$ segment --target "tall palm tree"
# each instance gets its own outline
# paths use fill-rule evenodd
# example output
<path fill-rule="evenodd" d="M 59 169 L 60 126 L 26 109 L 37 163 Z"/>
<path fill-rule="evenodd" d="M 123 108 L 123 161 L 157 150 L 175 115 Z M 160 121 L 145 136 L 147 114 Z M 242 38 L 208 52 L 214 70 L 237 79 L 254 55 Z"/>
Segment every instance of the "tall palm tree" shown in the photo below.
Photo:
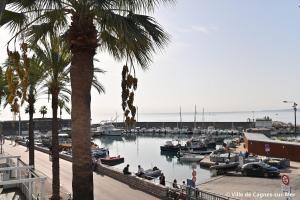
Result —
<path fill-rule="evenodd" d="M 12 10 L 5 10 L 1 21 L 0 26 L 6 24 L 15 34 L 13 38 L 20 36 L 24 31 L 29 30 L 28 36 L 30 40 L 35 41 L 46 34 L 50 34 L 54 31 L 63 31 L 69 46 L 72 53 L 71 66 L 72 111 L 71 115 L 72 121 L 72 147 L 73 159 L 77 161 L 72 163 L 73 169 L 73 195 L 74 199 L 93 199 L 93 181 L 92 164 L 90 146 L 90 119 L 91 115 L 90 104 L 91 96 L 90 92 L 92 84 L 94 70 L 93 59 L 96 53 L 96 49 L 107 50 L 117 59 L 128 59 L 133 64 L 138 64 L 145 69 L 150 62 L 153 52 L 164 47 L 168 40 L 168 36 L 154 18 L 146 15 L 152 12 L 159 4 L 174 2 L 174 0 L 80 0 L 45 0 L 41 1 L 35 0 L 26 0 L 22 1 L 16 0 L 9 0 Z"/>
<path fill-rule="evenodd" d="M 37 88 L 43 79 L 43 70 L 38 62 L 35 57 L 31 58 L 27 57 L 28 47 L 24 42 L 21 46 L 22 52 L 22 57 L 17 51 L 9 53 L 9 57 L 3 66 L 6 68 L 6 78 L 8 89 L 5 105 L 10 104 L 11 106 L 11 110 L 15 115 L 20 112 L 19 108 L 25 101 L 28 102 L 29 124 L 29 165 L 34 165 L 34 140 L 33 121 L 34 105 L 36 101 Z"/>
<path fill-rule="evenodd" d="M 47 107 L 45 106 L 41 106 L 39 111 L 40 113 L 41 115 L 42 113 L 42 117 L 43 119 L 46 113 L 47 115 Z"/>
<path fill-rule="evenodd" d="M 36 102 L 37 99 L 39 86 L 41 85 L 45 77 L 43 67 L 42 67 L 40 62 L 38 61 L 36 57 L 32 57 L 30 60 L 29 76 L 28 81 L 29 79 L 29 85 L 28 90 L 29 90 L 27 99 L 26 100 L 28 103 L 29 124 L 29 165 L 33 165 L 34 166 L 34 138 L 34 127 L 33 116 L 35 111 L 35 107 L 34 106 Z"/>
<path fill-rule="evenodd" d="M 3 10 L 4 11 L 6 4 L 6 0 L 2 0 L 0 3 L 0 20 L 1 18 Z"/>
<path fill-rule="evenodd" d="M 71 61 L 71 55 L 69 50 L 65 42 L 58 37 L 54 36 L 49 37 L 51 38 L 43 38 L 39 45 L 33 46 L 33 50 L 35 54 L 40 60 L 45 70 L 47 77 L 45 84 L 46 92 L 51 95 L 52 107 L 52 172 L 52 199 L 60 199 L 60 190 L 59 167 L 59 152 L 58 129 L 58 124 L 57 113 L 59 101 L 59 95 L 64 101 L 69 101 L 69 97 L 64 93 L 70 94 L 70 91 L 67 87 L 69 80 L 69 71 L 68 67 Z"/>

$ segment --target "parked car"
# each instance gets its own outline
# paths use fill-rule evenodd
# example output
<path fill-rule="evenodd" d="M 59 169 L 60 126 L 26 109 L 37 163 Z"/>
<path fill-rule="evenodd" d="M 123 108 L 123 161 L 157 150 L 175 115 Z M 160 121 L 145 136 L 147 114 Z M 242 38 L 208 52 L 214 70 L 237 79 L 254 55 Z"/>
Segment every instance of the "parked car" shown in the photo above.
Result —
<path fill-rule="evenodd" d="M 253 163 L 248 163 L 242 166 L 242 167 L 241 171 L 244 176 L 248 176 L 265 177 L 275 177 L 279 176 L 280 172 L 277 167 L 273 167 L 265 163 L 261 162 L 251 162 Z"/>

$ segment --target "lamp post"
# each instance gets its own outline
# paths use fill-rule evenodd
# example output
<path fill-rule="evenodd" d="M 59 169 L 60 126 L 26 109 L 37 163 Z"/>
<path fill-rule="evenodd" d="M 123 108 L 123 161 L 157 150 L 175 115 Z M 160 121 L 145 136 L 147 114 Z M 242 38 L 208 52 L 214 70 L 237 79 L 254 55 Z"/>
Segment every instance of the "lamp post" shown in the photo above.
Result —
<path fill-rule="evenodd" d="M 296 133 L 297 126 L 296 125 L 297 111 L 297 103 L 292 101 L 283 101 L 283 103 L 291 103 L 294 111 L 294 121 L 295 119 L 294 124 L 294 132 L 296 138 L 297 131 Z"/>

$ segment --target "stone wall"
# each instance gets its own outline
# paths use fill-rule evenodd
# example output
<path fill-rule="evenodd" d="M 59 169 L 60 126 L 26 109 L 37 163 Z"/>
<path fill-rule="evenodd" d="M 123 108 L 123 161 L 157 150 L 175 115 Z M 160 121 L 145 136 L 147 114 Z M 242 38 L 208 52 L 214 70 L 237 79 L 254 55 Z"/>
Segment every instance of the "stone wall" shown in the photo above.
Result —
<path fill-rule="evenodd" d="M 144 192 L 148 193 L 161 199 L 166 199 L 167 197 L 168 188 L 164 186 L 160 185 L 139 177 L 131 175 L 124 175 L 120 170 L 109 167 L 104 165 L 98 164 L 96 170 L 98 173 L 109 176 L 110 177 L 126 184 L 130 186 L 131 187 L 138 189 Z"/>

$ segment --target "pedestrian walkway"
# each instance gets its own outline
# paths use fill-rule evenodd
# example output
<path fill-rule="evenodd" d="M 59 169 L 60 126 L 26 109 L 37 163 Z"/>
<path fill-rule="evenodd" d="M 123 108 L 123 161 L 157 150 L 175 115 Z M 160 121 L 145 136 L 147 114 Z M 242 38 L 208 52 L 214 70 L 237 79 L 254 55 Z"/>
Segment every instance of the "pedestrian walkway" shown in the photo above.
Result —
<path fill-rule="evenodd" d="M 123 183 L 122 183 L 107 176 L 104 176 L 94 173 L 94 200 L 117 200 L 121 199 L 140 200 L 151 200 L 156 198 L 148 194 L 138 190 L 136 190 Z M 60 159 L 60 178 L 61 186 L 67 191 L 71 193 L 72 191 L 72 164 L 71 162 Z M 35 151 L 35 168 L 43 173 L 51 179 L 52 179 L 52 164 L 49 160 L 49 155 L 39 151 Z M 10 145 L 10 141 L 6 141 L 3 147 L 4 151 L 12 155 L 20 155 L 22 160 L 28 164 L 28 151 L 26 151 L 26 147 L 19 145 L 16 146 Z"/>

